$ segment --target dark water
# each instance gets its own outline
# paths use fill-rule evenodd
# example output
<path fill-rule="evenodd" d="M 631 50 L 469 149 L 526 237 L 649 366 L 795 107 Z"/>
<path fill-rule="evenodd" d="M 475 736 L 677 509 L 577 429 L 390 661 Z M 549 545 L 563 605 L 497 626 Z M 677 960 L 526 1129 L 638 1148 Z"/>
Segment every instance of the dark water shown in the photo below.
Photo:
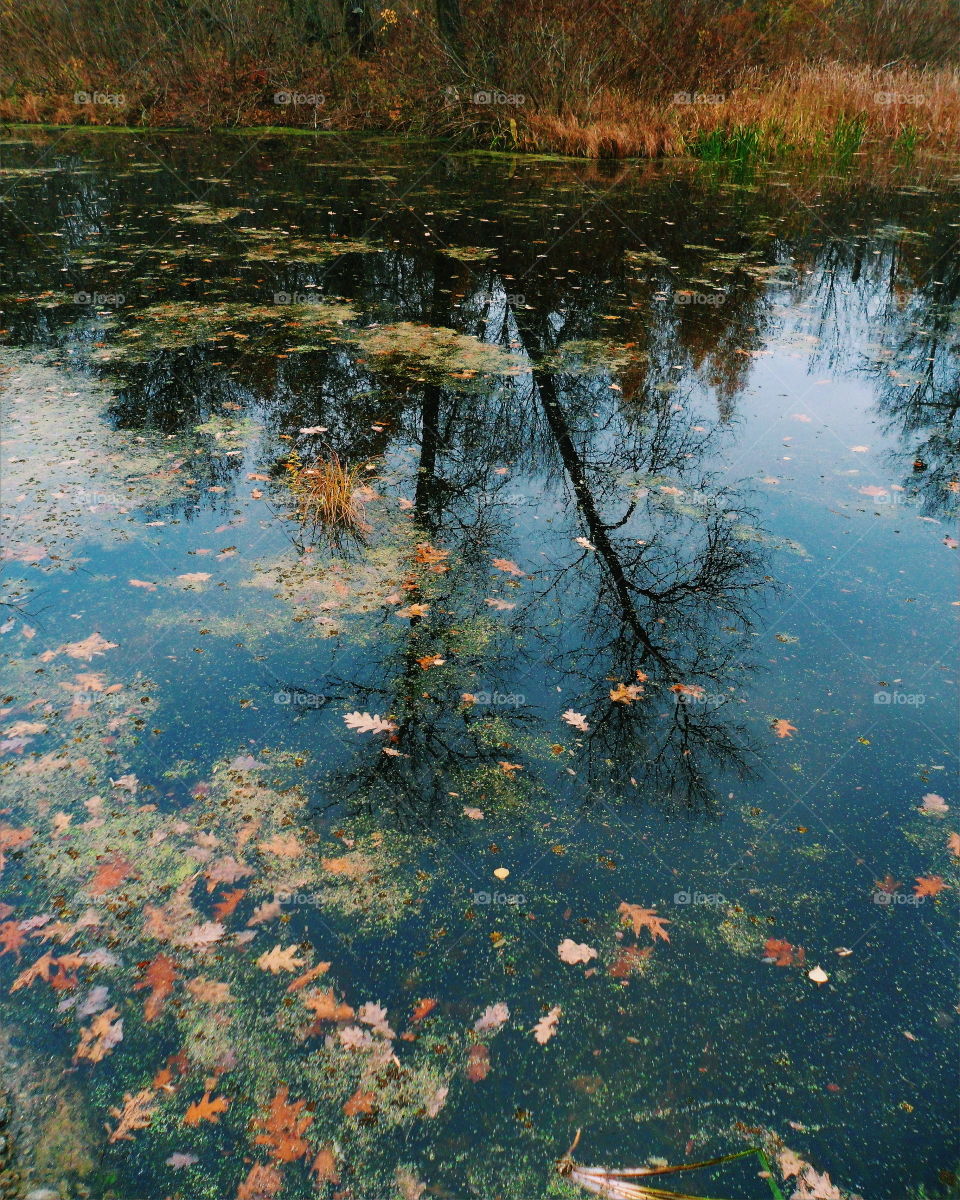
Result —
<path fill-rule="evenodd" d="M 10 139 L 2 148 L 4 491 L 2 779 L 3 1085 L 20 1116 L 21 1170 L 30 1183 L 128 1197 L 347 1196 L 528 1197 L 572 1194 L 552 1166 L 582 1127 L 576 1158 L 591 1165 L 695 1161 L 761 1144 L 798 1187 L 788 1151 L 866 1200 L 948 1195 L 957 1162 L 955 956 L 957 853 L 955 592 L 960 302 L 957 168 L 754 173 L 506 158 L 356 140 L 100 135 Z M 363 528 L 314 527 L 298 518 L 289 462 L 349 464 Z M 753 1159 L 656 1186 L 745 1200 L 770 1194 Z M 354 711 L 390 721 L 383 733 L 349 728 Z M 836 1194 L 808 1173 L 800 1196 Z M 539 1042 L 533 1027 L 551 1012 L 554 1034 Z"/>

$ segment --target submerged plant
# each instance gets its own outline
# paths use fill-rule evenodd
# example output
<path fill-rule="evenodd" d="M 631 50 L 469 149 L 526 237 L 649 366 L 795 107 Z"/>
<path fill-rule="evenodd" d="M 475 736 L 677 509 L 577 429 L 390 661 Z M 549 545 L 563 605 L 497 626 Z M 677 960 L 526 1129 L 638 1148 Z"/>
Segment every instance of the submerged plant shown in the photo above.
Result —
<path fill-rule="evenodd" d="M 296 501 L 301 521 L 323 529 L 332 534 L 347 533 L 360 538 L 370 532 L 370 526 L 363 518 L 364 494 L 367 490 L 362 483 L 359 467 L 344 464 L 334 452 L 328 459 L 319 459 L 307 467 L 296 453 L 287 462 L 288 482 Z"/>

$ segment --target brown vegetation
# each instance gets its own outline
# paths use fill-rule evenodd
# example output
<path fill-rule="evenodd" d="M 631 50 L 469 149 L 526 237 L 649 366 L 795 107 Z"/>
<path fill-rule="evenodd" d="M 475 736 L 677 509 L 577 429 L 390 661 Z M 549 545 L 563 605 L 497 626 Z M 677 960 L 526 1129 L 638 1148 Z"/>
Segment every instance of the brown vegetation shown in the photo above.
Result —
<path fill-rule="evenodd" d="M 960 76 L 949 0 L 754 0 L 750 3 L 698 0 L 667 6 L 648 0 L 627 4 L 596 0 L 438 0 L 421 8 L 405 4 L 364 4 L 362 12 L 348 0 L 213 0 L 194 6 L 174 0 L 6 0 L 0 8 L 0 38 L 7 49 L 0 72 L 0 118 L 10 121 L 108 125 L 283 126 L 446 136 L 496 148 L 553 151 L 595 158 L 694 153 L 719 156 L 730 149 L 858 149 L 861 143 L 952 151 L 960 145 Z"/>

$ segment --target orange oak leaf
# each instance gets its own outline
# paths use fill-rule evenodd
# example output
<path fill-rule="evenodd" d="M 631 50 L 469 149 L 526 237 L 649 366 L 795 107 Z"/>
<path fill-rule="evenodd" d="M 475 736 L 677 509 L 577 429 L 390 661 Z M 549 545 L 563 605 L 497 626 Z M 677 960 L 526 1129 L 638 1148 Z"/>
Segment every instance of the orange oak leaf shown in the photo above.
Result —
<path fill-rule="evenodd" d="M 335 1184 L 339 1182 L 340 1176 L 337 1168 L 335 1151 L 332 1145 L 328 1143 L 320 1148 L 311 1166 L 310 1171 L 318 1184 L 327 1182 Z"/>
<path fill-rule="evenodd" d="M 233 913 L 240 901 L 246 893 L 246 889 L 238 888 L 225 893 L 222 899 L 214 905 L 213 911 L 217 921 L 222 921 Z"/>
<path fill-rule="evenodd" d="M 436 1007 L 437 1003 L 436 999 L 424 998 L 417 1003 L 413 1010 L 412 1019 L 415 1022 L 422 1020 Z"/>
<path fill-rule="evenodd" d="M 84 1059 L 95 1063 L 100 1061 L 123 1039 L 123 1021 L 119 1017 L 119 1009 L 112 1007 L 94 1017 L 90 1025 L 81 1029 L 81 1039 L 75 1054 L 75 1060 Z"/>
<path fill-rule="evenodd" d="M 332 1021 L 337 1022 L 353 1019 L 354 1011 L 351 1006 L 340 1003 L 336 1000 L 334 992 L 332 988 L 325 991 L 304 992 L 302 998 L 304 1005 L 313 1015 L 316 1021 Z"/>
<path fill-rule="evenodd" d="M 783 738 L 792 737 L 793 733 L 797 731 L 797 727 L 788 720 L 782 718 L 774 720 L 771 724 L 771 729 L 778 738 Z"/>
<path fill-rule="evenodd" d="M 201 1099 L 188 1107 L 183 1119 L 184 1125 L 195 1126 L 199 1124 L 202 1119 L 215 1123 L 219 1123 L 219 1116 L 229 1108 L 229 1100 L 222 1096 L 211 1099 L 209 1090 L 204 1092 Z"/>
<path fill-rule="evenodd" d="M 375 1109 L 375 1094 L 371 1092 L 362 1092 L 359 1087 L 343 1106 L 344 1115 L 350 1116 L 373 1113 Z"/>
<path fill-rule="evenodd" d="M 937 896 L 941 891 L 950 886 L 939 876 L 933 876 L 929 877 L 917 877 L 914 892 L 916 896 Z"/>
<path fill-rule="evenodd" d="M 319 976 L 325 974 L 331 966 L 331 962 L 320 962 L 299 976 L 290 983 L 286 989 L 288 993 L 294 993 L 300 990 Z"/>
<path fill-rule="evenodd" d="M 148 1023 L 156 1019 L 163 1010 L 166 1000 L 173 992 L 177 973 L 175 961 L 161 953 L 147 964 L 144 978 L 133 986 L 134 992 L 149 988 L 150 992 L 144 1003 L 144 1020 Z"/>
<path fill-rule="evenodd" d="M 306 1102 L 301 1100 L 292 1103 L 288 1101 L 288 1088 L 283 1084 L 278 1090 L 271 1102 L 268 1114 L 256 1122 L 256 1126 L 264 1131 L 254 1138 L 255 1143 L 268 1146 L 271 1155 L 280 1161 L 291 1162 L 310 1153 L 311 1147 L 302 1136 L 313 1122 L 313 1116 L 308 1113 L 301 1115 Z"/>
<path fill-rule="evenodd" d="M 89 886 L 90 893 L 95 896 L 100 896 L 117 887 L 133 873 L 133 865 L 122 856 L 118 855 L 104 861 L 99 865 Z"/>
<path fill-rule="evenodd" d="M 653 940 L 661 939 L 669 943 L 669 936 L 664 927 L 670 921 L 657 916 L 655 908 L 648 909 L 637 905 L 624 902 L 617 907 L 621 917 L 621 924 L 627 924 L 632 926 L 635 935 L 639 936 L 641 929 L 646 928 L 650 933 Z"/>
<path fill-rule="evenodd" d="M 133 1132 L 146 1128 L 151 1124 L 156 1106 L 154 1091 L 150 1088 L 146 1088 L 134 1094 L 125 1093 L 123 1099 L 123 1107 L 111 1107 L 108 1114 L 118 1120 L 117 1128 L 109 1131 L 107 1141 L 111 1144 L 121 1140 L 133 1140 Z"/>
<path fill-rule="evenodd" d="M 269 1200 L 281 1190 L 283 1179 L 281 1172 L 271 1165 L 256 1163 L 251 1166 L 249 1173 L 240 1185 L 237 1193 L 236 1200 Z"/>
<path fill-rule="evenodd" d="M 785 967 L 796 965 L 801 966 L 805 964 L 805 950 L 801 947 L 795 946 L 785 940 L 770 938 L 764 944 L 764 958 L 775 965 Z"/>

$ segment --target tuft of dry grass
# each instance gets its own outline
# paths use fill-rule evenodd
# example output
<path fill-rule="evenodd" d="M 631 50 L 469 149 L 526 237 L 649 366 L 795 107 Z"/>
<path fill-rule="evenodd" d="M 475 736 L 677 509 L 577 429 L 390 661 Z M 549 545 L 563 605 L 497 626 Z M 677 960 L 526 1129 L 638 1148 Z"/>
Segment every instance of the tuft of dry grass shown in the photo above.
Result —
<path fill-rule="evenodd" d="M 334 452 L 328 459 L 318 459 L 307 467 L 296 455 L 287 462 L 288 483 L 295 500 L 301 521 L 335 536 L 345 534 L 361 537 L 369 533 L 371 528 L 364 518 L 365 493 L 370 494 L 362 483 L 360 467 L 344 464 Z"/>

